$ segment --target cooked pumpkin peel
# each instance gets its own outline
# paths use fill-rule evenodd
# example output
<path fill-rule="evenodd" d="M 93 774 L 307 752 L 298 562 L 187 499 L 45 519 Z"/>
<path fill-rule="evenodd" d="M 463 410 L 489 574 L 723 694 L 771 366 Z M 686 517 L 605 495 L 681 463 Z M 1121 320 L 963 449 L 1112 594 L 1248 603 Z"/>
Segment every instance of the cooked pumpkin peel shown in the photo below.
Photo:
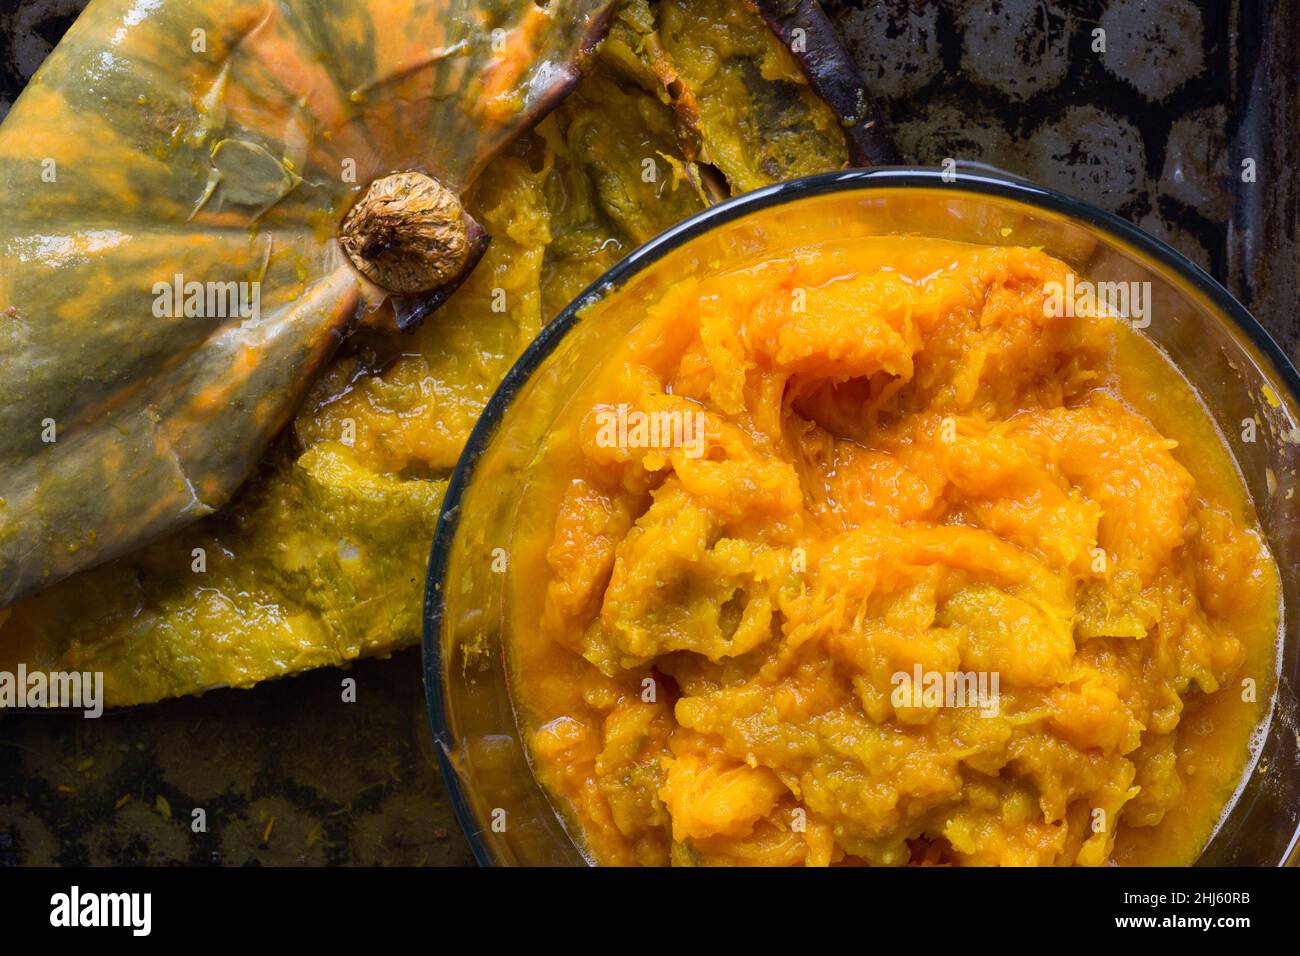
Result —
<path fill-rule="evenodd" d="M 494 114 L 512 101 L 491 89 L 541 89 L 559 105 L 531 131 L 518 133 L 541 107 L 491 137 L 512 143 L 460 180 L 444 172 L 450 165 L 415 161 L 409 148 L 420 144 L 433 155 L 457 145 L 441 135 L 373 138 L 391 157 L 366 160 L 366 150 L 335 150 L 358 158 L 355 180 L 328 210 L 312 209 L 310 241 L 330 247 L 340 276 L 353 283 L 361 274 L 336 236 L 371 184 L 395 173 L 421 171 L 449 191 L 494 240 L 429 321 L 411 323 L 445 292 L 388 295 L 388 305 L 360 315 L 359 328 L 324 364 L 283 436 L 255 461 L 256 472 L 218 512 L 13 604 L 0 624 L 0 667 L 102 670 L 107 704 L 121 706 L 257 681 L 392 651 L 419 641 L 423 568 L 448 475 L 492 390 L 546 321 L 631 249 L 722 196 L 806 173 L 842 168 L 860 155 L 843 131 L 848 122 L 817 95 L 799 61 L 744 0 L 630 0 L 619 5 L 607 35 L 571 92 L 535 79 L 508 87 L 498 71 L 465 95 L 468 108 Z M 369 119 L 378 99 L 390 110 L 413 108 L 400 89 L 443 54 L 448 45 L 422 25 L 423 40 L 403 41 L 400 30 L 367 28 L 335 42 L 330 67 L 347 72 L 348 109 Z M 269 233 L 320 179 L 299 146 L 283 155 L 303 183 L 263 213 L 249 209 L 238 227 L 211 230 L 237 244 L 252 273 L 293 274 L 286 242 L 304 227 Z M 537 43 L 574 51 L 600 26 L 597 7 L 551 2 L 550 10 L 592 10 L 587 22 L 558 37 L 522 3 L 494 3 L 482 17 L 514 22 L 524 13 L 543 30 Z M 67 290 L 95 284 L 101 341 L 116 301 L 128 302 L 106 268 L 87 260 L 81 274 L 64 276 Z M 215 73 L 195 86 L 214 145 L 229 137 Z M 186 222 L 207 185 L 211 149 L 193 149 L 193 186 L 168 222 Z M 94 479 L 134 521 L 149 496 L 104 473 L 101 461 Z M 217 401 L 210 424 L 193 423 L 192 435 L 209 442 L 228 442 L 227 409 Z M 193 217 L 231 217 L 230 195 L 221 183 Z M 136 183 L 118 205 L 133 214 L 157 189 Z M 274 191 L 277 169 L 258 163 L 259 181 Z M 20 153 L 18 140 L 0 136 L 0 156 Z M 145 347 L 125 335 L 104 347 Z M 123 112 L 141 113 L 128 86 Z M 399 23 L 410 5 L 386 4 Z M 263 325 L 273 299 L 263 284 Z M 299 402 L 277 391 L 275 407 Z M 289 6 L 325 17 L 306 2 Z M 202 273 L 192 256 L 185 275 Z M 74 315 L 90 316 L 84 299 Z"/>
<path fill-rule="evenodd" d="M 447 298 L 484 251 L 486 235 L 463 210 L 459 197 L 495 155 L 550 110 L 578 79 L 579 67 L 609 25 L 610 0 L 554 0 L 550 3 L 437 0 L 215 0 L 211 2 L 94 0 L 31 82 L 0 129 L 0 376 L 11 388 L 0 423 L 0 608 L 86 567 L 131 550 L 223 506 L 297 408 L 319 369 L 357 325 L 409 328 Z"/>

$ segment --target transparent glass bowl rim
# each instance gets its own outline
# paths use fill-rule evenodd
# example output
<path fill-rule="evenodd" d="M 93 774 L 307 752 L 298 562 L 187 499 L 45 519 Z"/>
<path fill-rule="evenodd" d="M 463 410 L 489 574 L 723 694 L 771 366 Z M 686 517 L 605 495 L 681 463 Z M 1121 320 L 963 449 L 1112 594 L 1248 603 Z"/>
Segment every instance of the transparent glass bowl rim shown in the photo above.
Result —
<path fill-rule="evenodd" d="M 495 434 L 502 417 L 522 387 L 578 321 L 582 311 L 620 288 L 631 278 L 695 237 L 756 212 L 810 197 L 884 189 L 929 189 L 1008 200 L 1063 215 L 1107 234 L 1176 273 L 1246 336 L 1272 366 L 1294 401 L 1300 403 L 1300 374 L 1272 336 L 1228 290 L 1181 252 L 1116 215 L 1069 196 L 1014 177 L 960 169 L 956 176 L 933 168 L 881 167 L 820 174 L 775 184 L 726 200 L 670 227 L 619 261 L 569 304 L 534 339 L 502 380 L 476 423 L 454 469 L 438 517 L 427 570 L 423 616 L 423 670 L 427 709 L 440 767 L 458 821 L 480 866 L 497 862 L 477 833 L 477 823 L 460 776 L 447 757 L 455 741 L 445 708 L 441 640 L 443 603 L 440 583 L 444 577 L 465 491 L 473 479 L 477 462 Z"/>

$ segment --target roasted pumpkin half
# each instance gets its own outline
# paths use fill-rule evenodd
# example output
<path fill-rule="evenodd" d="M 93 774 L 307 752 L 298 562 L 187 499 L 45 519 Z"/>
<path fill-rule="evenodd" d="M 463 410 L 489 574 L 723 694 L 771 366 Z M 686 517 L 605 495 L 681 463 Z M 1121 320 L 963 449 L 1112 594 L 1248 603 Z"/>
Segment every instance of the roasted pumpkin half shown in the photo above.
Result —
<path fill-rule="evenodd" d="M 408 325 L 449 290 L 481 253 L 482 231 L 464 214 L 457 194 L 497 151 L 573 85 L 577 59 L 602 27 L 609 3 L 575 0 L 552 4 L 460 4 L 447 0 L 323 4 L 261 0 L 152 4 L 96 0 L 79 19 L 0 127 L 0 201 L 3 205 L 0 372 L 16 393 L 0 412 L 0 467 L 6 504 L 0 514 L 0 603 L 7 603 L 219 508 L 248 474 L 341 337 L 362 321 Z"/>
<path fill-rule="evenodd" d="M 417 641 L 424 564 L 446 478 L 487 398 L 522 348 L 580 290 L 637 244 L 722 196 L 783 179 L 889 155 L 860 89 L 802 65 L 780 34 L 819 28 L 816 3 L 763 11 L 740 0 L 477 2 L 442 0 L 221 0 L 209 3 L 94 0 L 0 127 L 0 375 L 18 387 L 0 417 L 0 605 L 0 665 L 103 670 L 109 705 L 136 704 L 389 652 Z M 822 36 L 819 63 L 837 54 Z"/>

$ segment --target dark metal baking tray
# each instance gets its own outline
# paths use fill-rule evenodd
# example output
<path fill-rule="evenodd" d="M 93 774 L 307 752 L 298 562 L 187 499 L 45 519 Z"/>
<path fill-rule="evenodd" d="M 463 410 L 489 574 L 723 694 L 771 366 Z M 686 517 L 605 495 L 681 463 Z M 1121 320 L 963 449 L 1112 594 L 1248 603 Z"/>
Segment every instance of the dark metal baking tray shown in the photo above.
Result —
<path fill-rule="evenodd" d="M 991 164 L 1118 212 L 1197 260 L 1248 305 L 1294 358 L 1300 357 L 1297 287 L 1296 89 L 1300 76 L 1300 45 L 1294 13 L 1260 0 L 1200 4 L 1185 0 L 826 0 L 825 5 L 882 105 L 908 161 L 937 165 L 947 158 Z M 87 721 L 32 715 L 0 717 L 0 864 L 296 864 L 332 863 L 465 864 L 472 859 L 450 813 L 425 724 L 417 650 L 353 666 L 359 703 L 341 705 L 338 670 L 321 671 L 240 691 L 220 691 Z M 86 0 L 5 0 L 0 15 L 0 113 L 5 110 Z M 207 832 L 191 832 L 191 809 L 207 810 Z M 1254 182 L 1242 181 L 1242 162 L 1254 159 Z M 1093 51 L 1097 29 L 1105 30 L 1106 53 Z"/>

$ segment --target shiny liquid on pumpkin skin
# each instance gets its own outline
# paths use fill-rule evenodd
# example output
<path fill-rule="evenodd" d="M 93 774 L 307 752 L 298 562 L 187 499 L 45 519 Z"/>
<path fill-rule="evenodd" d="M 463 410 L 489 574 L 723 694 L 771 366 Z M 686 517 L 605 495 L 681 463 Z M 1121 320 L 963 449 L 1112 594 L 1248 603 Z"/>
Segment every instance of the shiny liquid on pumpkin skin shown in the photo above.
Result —
<path fill-rule="evenodd" d="M 1110 315 L 1045 316 L 1043 288 L 1069 274 L 1066 265 L 1036 251 L 894 237 L 808 249 L 717 276 L 682 281 L 647 309 L 647 317 L 565 406 L 525 487 L 511 544 L 508 647 L 515 691 L 533 767 L 594 861 L 611 864 L 1188 864 L 1200 853 L 1243 771 L 1274 681 L 1278 577 L 1226 444 L 1188 385 L 1149 343 Z M 616 409 L 704 414 L 705 454 L 598 442 L 597 413 Z M 996 713 L 892 696 L 894 676 L 920 671 L 999 675 Z M 1242 699 L 1244 679 L 1258 684 L 1257 700 Z"/>

